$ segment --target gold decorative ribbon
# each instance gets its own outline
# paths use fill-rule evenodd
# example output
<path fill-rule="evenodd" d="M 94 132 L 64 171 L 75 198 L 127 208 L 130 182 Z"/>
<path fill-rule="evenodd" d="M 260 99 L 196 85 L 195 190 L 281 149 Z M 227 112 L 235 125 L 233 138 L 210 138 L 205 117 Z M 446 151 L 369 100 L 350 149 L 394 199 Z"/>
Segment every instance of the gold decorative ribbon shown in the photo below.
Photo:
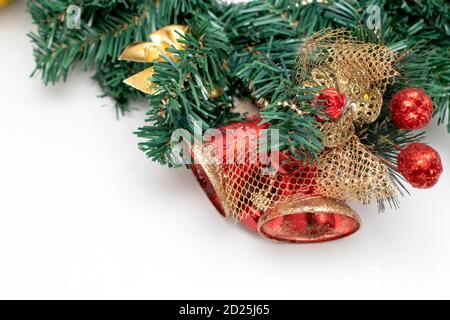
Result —
<path fill-rule="evenodd" d="M 183 49 L 183 44 L 179 40 L 185 35 L 188 30 L 188 26 L 178 25 L 169 25 L 158 30 L 149 35 L 151 42 L 146 42 L 134 43 L 128 46 L 119 57 L 119 60 L 148 63 L 162 60 L 162 55 L 165 55 L 172 59 L 176 59 L 176 55 L 167 49 L 173 48 L 179 50 Z M 124 83 L 146 94 L 155 94 L 155 89 L 149 79 L 154 75 L 154 67 L 149 67 L 125 80 Z"/>
<path fill-rule="evenodd" d="M 383 102 L 383 95 L 387 86 L 398 73 L 394 68 L 394 63 L 397 58 L 396 54 L 383 45 L 368 43 L 363 43 L 353 38 L 347 30 L 343 29 L 332 30 L 326 29 L 308 38 L 300 49 L 297 59 L 296 74 L 296 84 L 303 88 L 334 88 L 346 96 L 349 101 L 347 112 L 339 119 L 321 124 L 322 142 L 326 149 L 319 157 L 317 182 L 321 194 L 327 197 L 337 199 L 359 201 L 366 203 L 376 199 L 388 198 L 397 195 L 397 190 L 390 177 L 388 169 L 381 159 L 362 144 L 356 134 L 355 128 L 363 126 L 373 122 L 379 117 Z"/>

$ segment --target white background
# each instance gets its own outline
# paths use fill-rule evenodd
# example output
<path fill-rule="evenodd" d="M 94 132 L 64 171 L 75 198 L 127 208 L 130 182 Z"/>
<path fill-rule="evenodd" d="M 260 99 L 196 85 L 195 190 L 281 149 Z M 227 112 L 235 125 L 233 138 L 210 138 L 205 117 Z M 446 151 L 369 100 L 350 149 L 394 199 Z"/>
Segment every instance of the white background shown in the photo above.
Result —
<path fill-rule="evenodd" d="M 265 240 L 222 218 L 217 214 L 188 170 L 173 170 L 151 163 L 136 147 L 138 140 L 132 133 L 144 120 L 145 107 L 118 121 L 109 100 L 96 98 L 100 92 L 88 74 L 78 71 L 73 73 L 68 83 L 45 88 L 39 78 L 28 78 L 34 66 L 31 46 L 25 34 L 33 28 L 22 0 L 18 0 L 0 12 L 0 298 L 233 298 L 299 299 L 304 298 L 450 298 L 450 200 L 449 196 L 450 180 L 450 137 L 444 128 L 431 125 L 428 129 L 428 139 L 440 153 L 447 170 L 433 190 L 411 190 L 411 196 L 402 200 L 401 209 L 378 214 L 376 206 L 353 206 L 361 214 L 364 225 L 358 233 L 344 240 L 317 245 L 281 245 Z"/>

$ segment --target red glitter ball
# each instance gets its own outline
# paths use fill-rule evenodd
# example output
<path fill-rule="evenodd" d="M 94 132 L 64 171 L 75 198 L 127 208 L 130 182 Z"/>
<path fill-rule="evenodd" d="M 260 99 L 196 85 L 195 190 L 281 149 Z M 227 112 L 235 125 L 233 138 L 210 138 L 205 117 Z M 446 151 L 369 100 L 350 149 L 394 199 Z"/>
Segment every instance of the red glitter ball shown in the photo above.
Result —
<path fill-rule="evenodd" d="M 431 188 L 438 182 L 439 178 L 443 171 L 442 162 L 438 152 L 431 147 L 421 143 L 412 143 L 400 152 L 397 160 L 398 166 L 398 170 L 411 185 L 416 188 Z"/>
<path fill-rule="evenodd" d="M 323 108 L 324 112 L 328 115 L 331 120 L 335 120 L 340 118 L 343 114 L 343 112 L 347 103 L 347 99 L 346 96 L 340 93 L 334 89 L 328 88 L 322 90 L 320 94 L 316 97 L 314 99 L 312 103 L 313 106 L 319 106 Z M 321 122 L 326 121 L 321 117 L 317 115 L 317 119 Z"/>
<path fill-rule="evenodd" d="M 395 123 L 398 128 L 408 130 L 416 130 L 425 127 L 431 120 L 433 108 L 433 103 L 430 97 L 427 96 L 423 90 L 416 88 L 409 88 L 400 91 L 393 96 L 390 102 L 390 110 L 393 122 Z"/>

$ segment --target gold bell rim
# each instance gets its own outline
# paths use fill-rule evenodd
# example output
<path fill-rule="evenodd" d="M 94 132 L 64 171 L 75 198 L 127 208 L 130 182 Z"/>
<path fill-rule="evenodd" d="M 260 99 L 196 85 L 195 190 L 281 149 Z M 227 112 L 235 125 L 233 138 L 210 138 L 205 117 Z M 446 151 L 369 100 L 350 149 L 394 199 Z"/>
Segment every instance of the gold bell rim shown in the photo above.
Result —
<path fill-rule="evenodd" d="M 292 243 L 318 243 L 331 241 L 340 239 L 351 235 L 359 230 L 361 226 L 361 220 L 357 213 L 346 204 L 339 200 L 321 197 L 303 198 L 296 196 L 292 196 L 286 198 L 277 204 L 274 208 L 267 211 L 260 219 L 257 226 L 257 231 L 264 237 L 277 242 Z"/>

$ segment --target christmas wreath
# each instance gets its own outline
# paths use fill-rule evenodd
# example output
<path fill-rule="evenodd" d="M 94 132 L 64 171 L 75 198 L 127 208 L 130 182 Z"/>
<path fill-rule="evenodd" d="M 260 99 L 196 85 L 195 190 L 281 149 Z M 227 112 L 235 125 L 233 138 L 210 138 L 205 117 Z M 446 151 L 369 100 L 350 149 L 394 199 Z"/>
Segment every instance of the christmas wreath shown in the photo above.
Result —
<path fill-rule="evenodd" d="M 398 207 L 397 198 L 407 192 L 403 180 L 418 188 L 430 188 L 436 184 L 443 169 L 438 152 L 422 142 L 425 134 L 420 131 L 435 117 L 439 123 L 449 126 L 450 68 L 450 7 L 447 1 L 366 0 L 257 0 L 236 4 L 227 4 L 214 0 L 99 0 L 64 1 L 60 0 L 28 0 L 28 8 L 37 26 L 37 32 L 29 34 L 35 46 L 36 72 L 40 72 L 45 83 L 53 83 L 66 79 L 75 65 L 79 63 L 87 70 L 95 70 L 95 78 L 106 95 L 115 100 L 118 114 L 129 112 L 132 99 L 145 96 L 149 102 L 148 123 L 136 132 L 142 140 L 138 146 L 153 160 L 172 167 L 189 166 L 219 212 L 270 239 L 287 242 L 318 242 L 336 239 L 352 234 L 361 226 L 360 218 L 344 201 L 378 202 L 381 211 L 386 203 Z M 236 101 L 251 100 L 258 108 L 242 110 Z"/>

